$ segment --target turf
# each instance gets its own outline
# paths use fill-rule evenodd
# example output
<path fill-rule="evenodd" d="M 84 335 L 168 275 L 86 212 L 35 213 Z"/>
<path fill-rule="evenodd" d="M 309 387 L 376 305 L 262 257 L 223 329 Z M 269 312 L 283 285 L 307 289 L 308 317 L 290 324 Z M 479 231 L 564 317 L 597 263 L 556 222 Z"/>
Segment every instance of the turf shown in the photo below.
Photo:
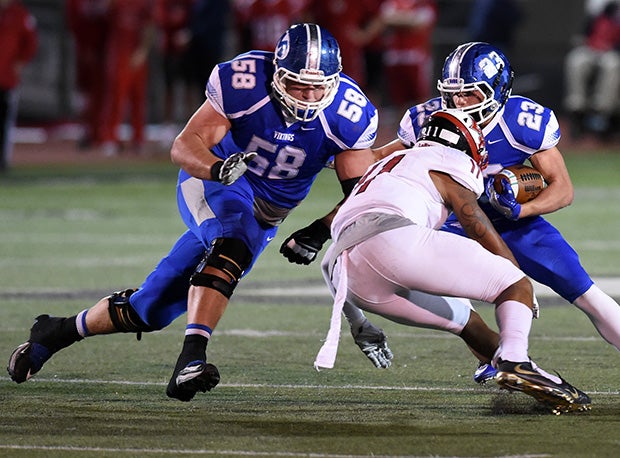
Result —
<path fill-rule="evenodd" d="M 184 324 L 183 317 L 161 332 L 144 335 L 141 343 L 128 334 L 89 338 L 57 354 L 32 381 L 19 385 L 0 375 L 0 456 L 22 457 L 265 456 L 295 457 L 386 456 L 507 456 L 616 457 L 620 451 L 620 407 L 618 353 L 599 338 L 586 316 L 570 306 L 543 306 L 542 317 L 533 324 L 530 353 L 542 367 L 559 370 L 565 378 L 591 395 L 594 409 L 587 413 L 553 416 L 526 395 L 505 393 L 492 386 L 478 387 L 470 380 L 476 363 L 458 338 L 442 333 L 402 327 L 379 318 L 372 319 L 387 331 L 396 360 L 390 370 L 375 370 L 344 331 L 335 369 L 318 372 L 311 365 L 328 328 L 330 303 L 317 294 L 276 297 L 294 287 L 321 289 L 319 266 L 289 266 L 277 252 L 280 242 L 291 232 L 327 211 L 340 195 L 332 171 L 326 170 L 319 178 L 308 201 L 292 214 L 245 282 L 241 284 L 209 347 L 209 358 L 222 372 L 222 384 L 188 404 L 168 399 L 163 392 L 179 350 Z M 0 181 L 0 301 L 0 349 L 7 358 L 14 347 L 26 339 L 33 317 L 40 313 L 72 315 L 113 290 L 139 284 L 184 229 L 175 210 L 175 169 L 165 162 L 124 167 L 55 167 L 18 169 Z M 620 234 L 620 155 L 611 153 L 569 154 L 565 157 L 577 190 L 573 206 L 549 216 L 580 254 L 582 261 L 592 275 L 619 276 Z M 494 321 L 491 306 L 479 303 L 479 310 L 490 324 Z M 261 297 L 265 287 L 273 287 L 274 293 Z"/>

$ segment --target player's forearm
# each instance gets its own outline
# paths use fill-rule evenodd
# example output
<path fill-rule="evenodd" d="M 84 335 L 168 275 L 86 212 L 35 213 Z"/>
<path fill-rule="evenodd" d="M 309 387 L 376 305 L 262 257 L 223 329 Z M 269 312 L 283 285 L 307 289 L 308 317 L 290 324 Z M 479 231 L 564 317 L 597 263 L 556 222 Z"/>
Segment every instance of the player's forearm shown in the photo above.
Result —
<path fill-rule="evenodd" d="M 455 213 L 465 232 L 468 237 L 476 241 L 486 249 L 495 254 L 510 260 L 514 264 L 518 266 L 516 259 L 501 237 L 497 232 L 488 218 L 475 202 L 467 202 L 455 209 Z"/>
<path fill-rule="evenodd" d="M 538 196 L 532 200 L 526 203 L 521 205 L 520 218 L 547 214 L 552 213 L 570 205 L 573 201 L 574 195 L 572 184 L 565 185 L 557 182 L 553 182 L 548 184 L 546 188 L 542 190 Z"/>
<path fill-rule="evenodd" d="M 190 133 L 181 133 L 175 140 L 171 149 L 171 159 L 173 163 L 181 168 L 194 177 L 208 180 L 212 179 L 211 167 L 221 159 L 217 158 L 197 135 Z"/>

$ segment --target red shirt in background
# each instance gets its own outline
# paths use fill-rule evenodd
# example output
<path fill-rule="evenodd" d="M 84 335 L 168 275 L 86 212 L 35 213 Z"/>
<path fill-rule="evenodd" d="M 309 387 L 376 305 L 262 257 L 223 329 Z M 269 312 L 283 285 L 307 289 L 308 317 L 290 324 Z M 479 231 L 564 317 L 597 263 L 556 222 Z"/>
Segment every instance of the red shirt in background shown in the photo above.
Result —
<path fill-rule="evenodd" d="M 412 19 L 411 23 L 400 26 L 393 26 L 388 29 L 385 39 L 385 49 L 387 53 L 393 53 L 396 63 L 411 63 L 411 51 L 414 50 L 425 55 L 430 55 L 432 51 L 432 35 L 437 19 L 437 7 L 434 0 L 385 0 L 381 8 L 383 14 L 390 15 L 410 16 Z"/>
<path fill-rule="evenodd" d="M 139 147 L 144 141 L 144 132 L 146 117 L 148 70 L 148 57 L 154 33 L 154 2 L 150 0 L 112 0 L 110 4 L 106 65 L 106 105 L 104 109 L 104 119 L 102 129 L 103 143 L 118 142 L 118 129 L 128 110 L 133 131 L 133 143 Z"/>
<path fill-rule="evenodd" d="M 158 27 L 161 32 L 161 37 L 160 48 L 163 54 L 179 54 L 186 50 L 190 40 L 189 23 L 193 0 L 157 0 L 155 7 L 155 19 Z"/>
<path fill-rule="evenodd" d="M 36 21 L 19 0 L 14 0 L 4 7 L 0 6 L 0 89 L 7 90 L 15 88 L 20 82 L 20 76 L 21 67 L 32 59 L 36 52 L 38 41 L 36 27 Z"/>
<path fill-rule="evenodd" d="M 432 56 L 432 36 L 437 20 L 438 13 L 435 0 L 384 0 L 381 9 L 381 14 L 387 26 L 384 33 L 384 67 L 391 103 L 401 106 L 410 106 L 426 100 L 431 96 Z"/>
<path fill-rule="evenodd" d="M 108 51 L 122 59 L 123 58 L 127 59 L 138 49 L 142 46 L 144 38 L 144 31 L 154 23 L 153 1 L 149 0 L 112 0 L 109 12 L 109 32 Z"/>
<path fill-rule="evenodd" d="M 109 0 L 66 0 L 66 15 L 67 25 L 74 38 L 76 66 L 76 79 L 77 85 L 85 98 L 84 115 L 88 122 L 92 131 L 89 135 L 94 136 L 100 121 L 96 116 L 103 96 L 103 80 L 102 76 L 105 72 L 104 50 L 107 42 L 106 34 L 108 25 L 107 16 Z"/>
<path fill-rule="evenodd" d="M 617 16 L 611 17 L 605 15 L 601 15 L 593 22 L 591 34 L 588 36 L 587 45 L 593 49 L 599 51 L 608 51 L 620 48 L 620 20 Z"/>
<path fill-rule="evenodd" d="M 343 68 L 343 72 L 355 80 L 363 89 L 366 85 L 366 69 L 364 51 L 365 44 L 360 44 L 358 37 L 361 29 L 377 15 L 382 0 L 311 0 L 306 11 L 316 23 L 325 28 L 337 39 L 340 48 Z"/>
<path fill-rule="evenodd" d="M 235 0 L 234 9 L 236 20 L 242 36 L 248 42 L 241 45 L 250 49 L 241 49 L 241 51 L 257 50 L 274 51 L 277 41 L 286 30 L 293 24 L 301 21 L 301 17 L 306 7 L 307 0 Z"/>
<path fill-rule="evenodd" d="M 105 31 L 107 27 L 107 19 L 106 15 L 108 10 L 109 0 L 66 0 L 66 15 L 67 25 L 76 38 L 76 46 L 81 46 L 98 47 L 99 52 L 104 45 Z"/>

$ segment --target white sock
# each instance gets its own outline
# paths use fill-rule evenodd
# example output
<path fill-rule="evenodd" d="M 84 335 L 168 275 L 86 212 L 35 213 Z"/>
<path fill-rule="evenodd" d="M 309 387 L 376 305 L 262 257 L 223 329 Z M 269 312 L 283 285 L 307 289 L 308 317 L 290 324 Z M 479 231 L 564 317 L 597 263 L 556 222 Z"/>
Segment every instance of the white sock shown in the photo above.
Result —
<path fill-rule="evenodd" d="M 532 310 L 527 306 L 519 301 L 509 300 L 498 305 L 495 312 L 497 325 L 498 325 L 500 337 L 500 348 L 499 357 L 504 360 L 515 362 L 529 361 L 528 352 L 528 341 L 532 320 Z"/>
<path fill-rule="evenodd" d="M 76 316 L 76 327 L 79 335 L 84 338 L 89 336 L 90 334 L 87 328 L 86 323 L 86 315 L 89 309 L 85 309 Z"/>
<path fill-rule="evenodd" d="M 574 301 L 574 305 L 583 311 L 589 318 L 599 333 L 603 338 L 617 349 L 620 350 L 620 305 L 594 284 L 588 291 Z"/>

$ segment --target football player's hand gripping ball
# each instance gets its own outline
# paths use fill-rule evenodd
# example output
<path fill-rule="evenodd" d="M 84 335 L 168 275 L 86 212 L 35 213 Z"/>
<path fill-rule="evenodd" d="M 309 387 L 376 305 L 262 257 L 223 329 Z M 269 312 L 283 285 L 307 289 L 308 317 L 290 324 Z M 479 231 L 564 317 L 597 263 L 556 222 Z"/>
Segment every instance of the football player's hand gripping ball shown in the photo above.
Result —
<path fill-rule="evenodd" d="M 312 224 L 295 232 L 284 241 L 280 248 L 280 253 L 292 263 L 308 265 L 315 259 L 318 253 L 322 248 L 324 244 L 331 236 L 329 228 L 319 220 L 315 220 Z"/>
<path fill-rule="evenodd" d="M 486 189 L 486 193 L 492 206 L 506 218 L 514 221 L 518 220 L 521 210 L 521 206 L 517 201 L 509 181 L 507 178 L 501 178 L 501 190 L 499 193 L 494 187 L 493 180 L 489 180 Z"/>
<path fill-rule="evenodd" d="M 212 180 L 217 181 L 225 185 L 230 185 L 242 176 L 246 172 L 248 165 L 256 155 L 256 152 L 250 152 L 246 153 L 240 152 L 233 154 L 224 160 L 216 162 L 211 169 Z"/>

